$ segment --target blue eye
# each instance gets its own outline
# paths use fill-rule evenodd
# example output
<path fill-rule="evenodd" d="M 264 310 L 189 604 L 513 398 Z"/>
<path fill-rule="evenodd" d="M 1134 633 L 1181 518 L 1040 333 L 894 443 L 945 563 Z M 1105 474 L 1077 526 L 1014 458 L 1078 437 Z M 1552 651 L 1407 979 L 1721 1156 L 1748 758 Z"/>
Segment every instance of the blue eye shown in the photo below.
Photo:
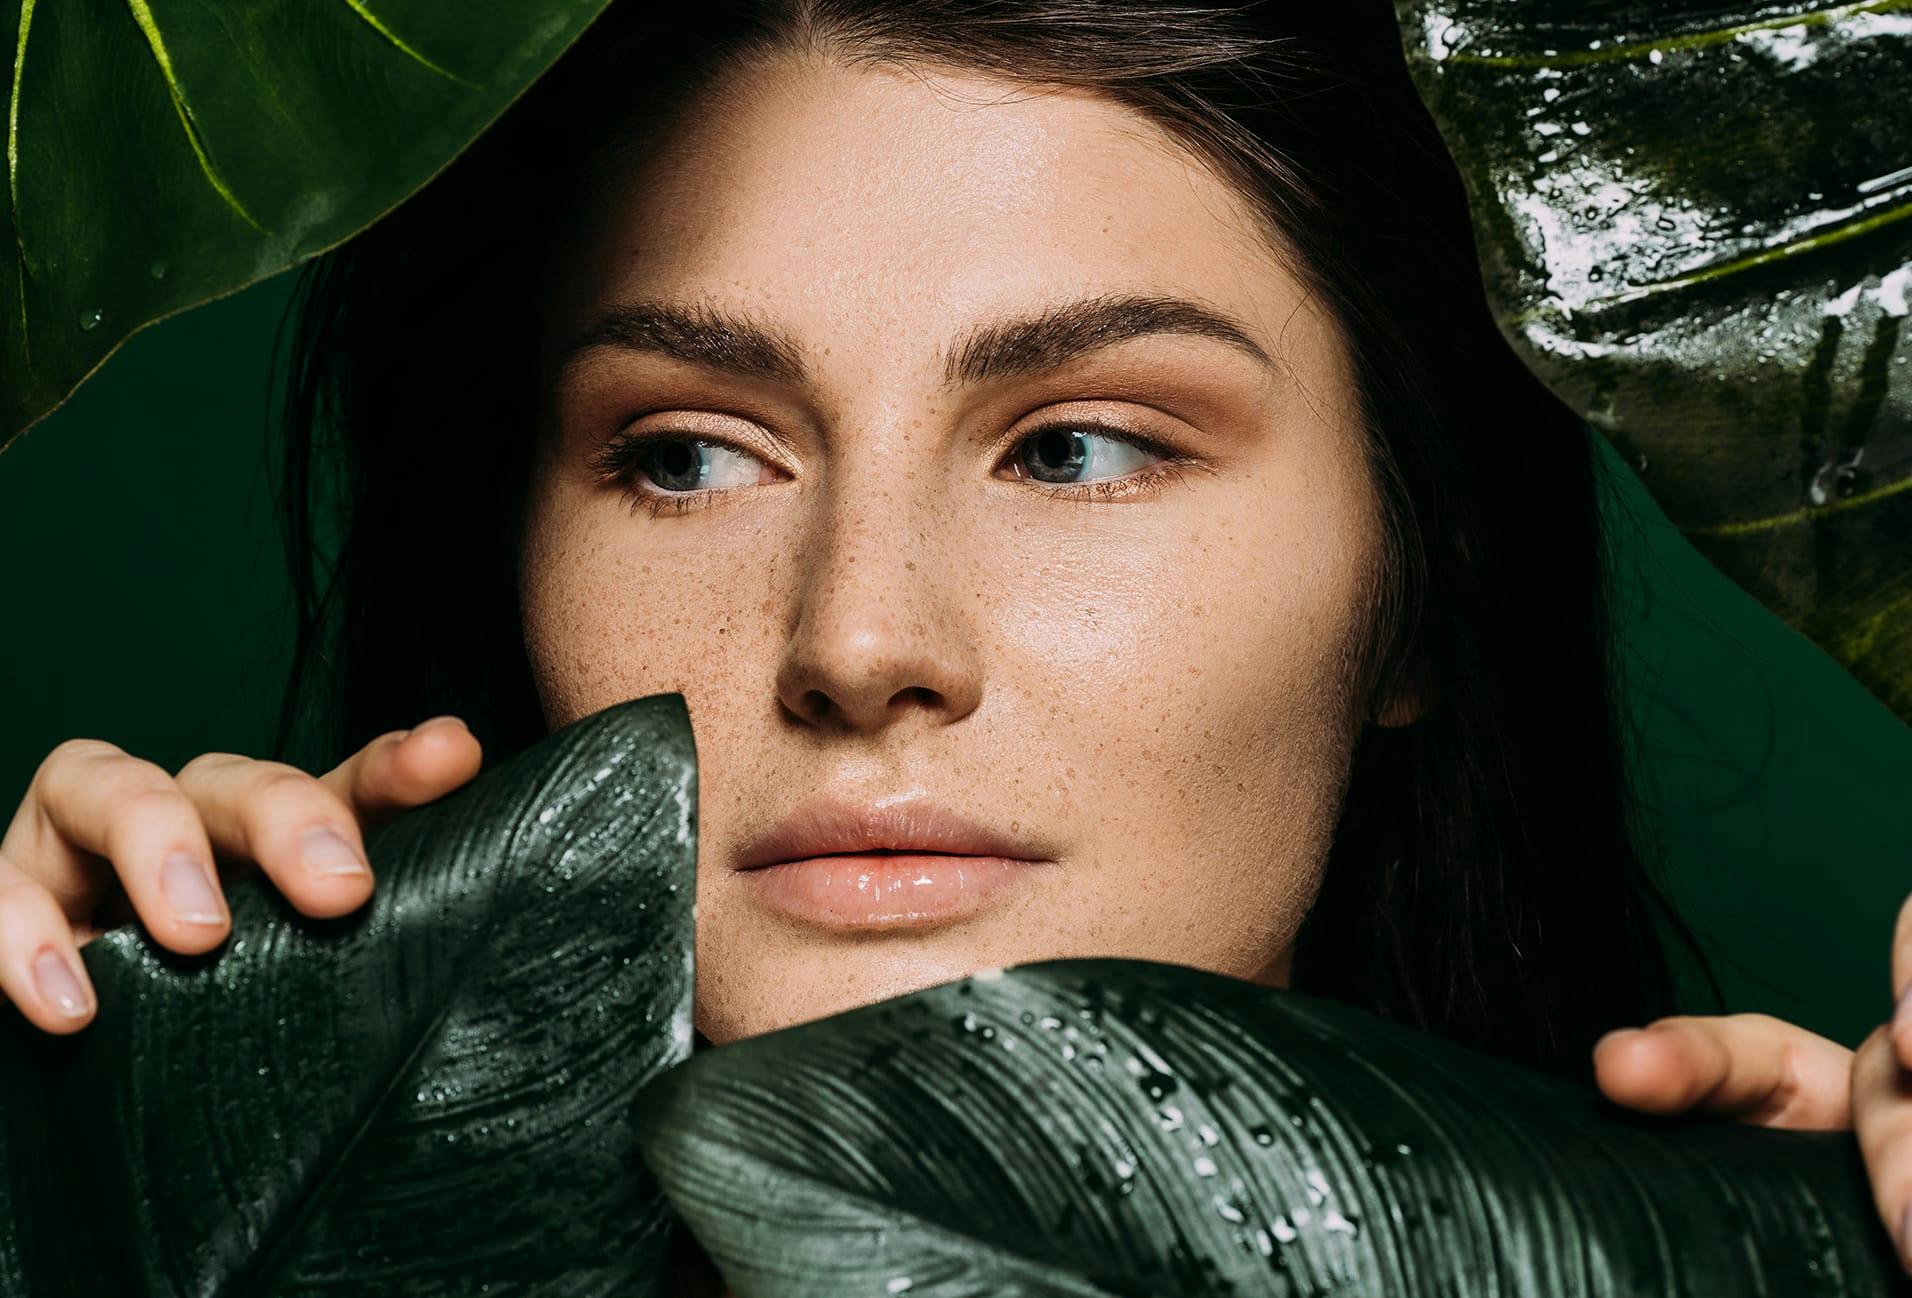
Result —
<path fill-rule="evenodd" d="M 1055 426 L 1029 435 L 1018 447 L 1015 463 L 1019 475 L 1049 484 L 1066 484 L 1126 475 L 1164 457 L 1141 443 L 1092 429 Z"/>
<path fill-rule="evenodd" d="M 683 438 L 648 438 L 642 443 L 637 465 L 660 491 L 686 492 L 726 486 L 747 485 L 756 480 L 763 462 L 745 452 L 721 444 Z"/>

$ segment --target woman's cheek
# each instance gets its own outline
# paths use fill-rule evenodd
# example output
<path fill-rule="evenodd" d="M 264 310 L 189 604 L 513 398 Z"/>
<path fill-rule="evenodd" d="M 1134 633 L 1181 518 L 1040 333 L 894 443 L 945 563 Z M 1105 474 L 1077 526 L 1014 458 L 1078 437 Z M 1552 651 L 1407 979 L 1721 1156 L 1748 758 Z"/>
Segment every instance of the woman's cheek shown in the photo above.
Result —
<path fill-rule="evenodd" d="M 1348 671 L 1367 626 L 1362 565 L 1379 561 L 1359 521 L 1340 520 L 1341 539 L 1312 539 L 1283 528 L 1280 518 L 1239 510 L 1174 520 L 1175 545 L 1139 532 L 1101 536 L 1094 565 L 1073 564 L 1073 581 L 1046 565 L 1032 574 L 1031 592 L 1067 590 L 1068 598 L 1010 600 L 1000 612 L 1004 650 L 1019 660 L 999 663 L 995 676 L 1044 737 L 1054 806 L 1073 808 L 1087 856 L 1077 867 L 1098 879 L 1094 905 L 1075 917 L 1070 947 L 1170 960 L 1252 978 L 1283 956 L 1316 893 L 1336 822 L 1356 729 Z"/>

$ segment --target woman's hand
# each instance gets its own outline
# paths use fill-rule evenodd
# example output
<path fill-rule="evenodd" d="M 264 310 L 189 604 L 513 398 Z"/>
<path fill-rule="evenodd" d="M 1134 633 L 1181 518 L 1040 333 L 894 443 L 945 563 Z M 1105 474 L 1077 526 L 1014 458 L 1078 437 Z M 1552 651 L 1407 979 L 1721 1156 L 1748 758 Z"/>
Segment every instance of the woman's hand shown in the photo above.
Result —
<path fill-rule="evenodd" d="M 364 854 L 362 828 L 403 809 L 432 800 L 469 780 L 480 768 L 480 744 L 458 717 L 445 716 L 378 737 L 326 775 L 317 778 L 291 765 L 214 752 L 195 757 L 175 776 L 104 741 L 77 739 L 60 744 L 40 765 L 0 844 L 0 988 L 38 1028 L 57 1033 L 73 1032 L 89 1023 L 97 1003 L 77 952 L 82 943 L 136 914 L 159 945 L 184 954 L 204 953 L 226 939 L 230 919 L 213 861 L 240 869 L 256 863 L 299 911 L 319 918 L 346 914 L 364 904 L 375 884 Z"/>
<path fill-rule="evenodd" d="M 1641 1029 L 1618 1029 L 1595 1043 L 1594 1060 L 1599 1088 L 1612 1100 L 1639 1110 L 1667 1114 L 1696 1110 L 1767 1126 L 1808 1129 L 1854 1129 L 1869 1173 L 1875 1202 L 1908 1271 L 1912 1273 L 1912 898 L 1899 914 L 1892 955 L 1893 1018 L 1872 1032 L 1855 1052 L 1803 1029 L 1761 1014 L 1666 1018 Z"/>

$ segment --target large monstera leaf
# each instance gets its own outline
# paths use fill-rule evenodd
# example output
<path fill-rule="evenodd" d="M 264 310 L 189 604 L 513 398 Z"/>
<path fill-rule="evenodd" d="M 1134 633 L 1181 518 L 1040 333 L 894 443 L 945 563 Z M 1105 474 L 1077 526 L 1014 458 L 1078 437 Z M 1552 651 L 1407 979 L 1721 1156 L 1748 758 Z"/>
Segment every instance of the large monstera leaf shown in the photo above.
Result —
<path fill-rule="evenodd" d="M 670 1217 L 636 1155 L 631 1098 L 650 1077 L 689 1055 L 696 765 L 683 697 L 672 693 L 624 703 L 569 726 L 436 803 L 408 813 L 367 836 L 379 886 L 369 907 L 343 921 L 304 920 L 256 876 L 232 887 L 233 937 L 215 960 L 170 957 L 130 927 L 109 933 L 83 949 L 101 1003 L 97 1020 L 75 1038 L 45 1037 L 15 1015 L 0 1025 L 0 1292 L 11 1296 L 397 1294 L 659 1294 Z"/>
<path fill-rule="evenodd" d="M 1912 334 L 1906 328 L 1912 271 L 1912 8 L 1903 1 L 1745 0 L 1400 0 L 1410 64 L 1469 186 L 1486 285 L 1508 337 L 1542 379 L 1627 450 L 1670 516 L 1712 561 L 1839 659 L 1903 718 L 1912 716 Z"/>
<path fill-rule="evenodd" d="M 739 1298 L 965 1298 L 1268 1295 L 1529 1295 L 1550 1298 L 1709 1298 L 1756 1294 L 1873 1296 L 1906 1292 L 1906 1279 L 1873 1209 L 1860 1156 L 1849 1133 L 1806 1133 L 1629 1117 L 1593 1092 L 1335 1004 L 1168 964 L 1064 959 L 979 976 L 701 1053 L 645 1088 L 638 1130 L 647 1161 Z"/>
<path fill-rule="evenodd" d="M 607 0 L 495 0 L 477 7 L 420 0 L 5 0 L 0 9 L 12 53 L 5 135 L 7 189 L 0 210 L 0 447 L 58 403 L 129 334 L 149 322 L 259 280 L 347 238 L 405 197 L 462 149 L 579 34 Z"/>

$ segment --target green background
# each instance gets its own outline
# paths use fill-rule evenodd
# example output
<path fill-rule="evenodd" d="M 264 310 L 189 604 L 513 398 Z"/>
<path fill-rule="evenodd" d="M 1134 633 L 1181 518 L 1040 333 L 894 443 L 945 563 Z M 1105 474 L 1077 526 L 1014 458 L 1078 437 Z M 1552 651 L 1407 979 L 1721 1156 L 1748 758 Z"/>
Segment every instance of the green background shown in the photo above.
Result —
<path fill-rule="evenodd" d="M 174 770 L 199 751 L 267 752 L 290 639 L 268 462 L 272 340 L 292 282 L 283 276 L 137 334 L 66 406 L 0 454 L 0 679 L 8 707 L 0 741 L 0 810 L 14 808 L 44 753 L 68 736 L 101 737 Z M 1704 936 L 1733 1010 L 1766 1010 L 1853 1043 L 1890 1010 L 1888 948 L 1897 908 L 1912 885 L 1912 734 L 1828 659 L 1702 561 L 1667 522 L 1629 468 L 1609 456 L 1624 640 L 1650 824 L 1675 902 Z"/>

